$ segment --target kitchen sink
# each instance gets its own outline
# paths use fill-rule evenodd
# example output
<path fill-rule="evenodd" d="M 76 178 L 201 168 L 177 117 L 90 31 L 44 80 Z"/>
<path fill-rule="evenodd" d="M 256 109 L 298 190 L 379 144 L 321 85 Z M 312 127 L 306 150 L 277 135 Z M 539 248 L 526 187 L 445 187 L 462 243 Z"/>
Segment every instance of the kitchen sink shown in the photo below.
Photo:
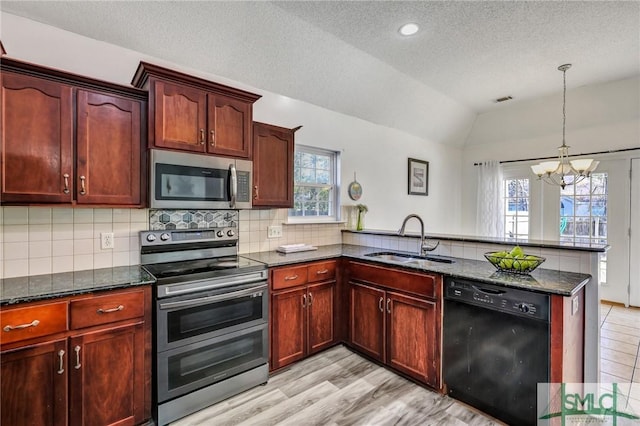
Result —
<path fill-rule="evenodd" d="M 365 254 L 365 256 L 374 258 L 379 260 L 383 260 L 396 262 L 418 264 L 418 265 L 423 264 L 427 261 L 445 263 L 454 263 L 453 259 L 445 257 L 432 255 L 430 256 L 420 256 L 416 254 L 386 251 L 384 252 L 377 252 Z"/>

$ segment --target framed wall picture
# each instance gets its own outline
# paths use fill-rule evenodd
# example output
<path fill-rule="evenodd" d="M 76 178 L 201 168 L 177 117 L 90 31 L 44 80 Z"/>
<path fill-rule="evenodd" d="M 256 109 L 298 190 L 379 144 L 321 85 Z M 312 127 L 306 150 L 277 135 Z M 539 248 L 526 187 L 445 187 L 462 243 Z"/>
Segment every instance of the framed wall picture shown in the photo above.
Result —
<path fill-rule="evenodd" d="M 429 163 L 418 159 L 408 158 L 408 194 L 413 195 L 419 195 L 428 196 L 428 179 Z"/>

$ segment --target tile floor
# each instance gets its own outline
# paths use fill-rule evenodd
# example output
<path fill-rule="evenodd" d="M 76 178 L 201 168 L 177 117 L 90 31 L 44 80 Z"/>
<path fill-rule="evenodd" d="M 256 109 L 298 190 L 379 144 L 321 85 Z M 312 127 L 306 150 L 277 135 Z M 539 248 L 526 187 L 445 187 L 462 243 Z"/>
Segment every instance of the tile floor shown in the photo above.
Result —
<path fill-rule="evenodd" d="M 615 383 L 620 383 L 620 390 L 628 396 L 628 403 L 627 411 L 640 415 L 640 309 L 601 304 L 601 345 L 600 349 L 601 371 L 600 379 L 602 388 L 608 389 L 608 384 Z"/>

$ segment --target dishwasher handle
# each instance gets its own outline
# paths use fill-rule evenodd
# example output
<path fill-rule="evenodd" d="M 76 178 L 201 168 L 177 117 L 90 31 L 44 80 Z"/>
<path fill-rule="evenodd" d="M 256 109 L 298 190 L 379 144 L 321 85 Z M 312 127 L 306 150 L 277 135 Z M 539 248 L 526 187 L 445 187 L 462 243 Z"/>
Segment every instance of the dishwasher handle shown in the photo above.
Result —
<path fill-rule="evenodd" d="M 484 288 L 482 288 L 475 285 L 471 285 L 475 290 L 480 292 L 483 293 L 491 295 L 502 295 L 506 293 L 507 292 L 503 290 Z"/>

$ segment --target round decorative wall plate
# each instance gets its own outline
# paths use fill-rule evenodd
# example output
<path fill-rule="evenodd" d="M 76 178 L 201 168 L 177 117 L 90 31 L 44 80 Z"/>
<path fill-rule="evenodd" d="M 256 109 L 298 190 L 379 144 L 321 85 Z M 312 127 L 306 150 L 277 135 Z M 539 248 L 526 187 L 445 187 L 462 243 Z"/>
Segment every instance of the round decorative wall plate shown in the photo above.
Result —
<path fill-rule="evenodd" d="M 349 184 L 348 189 L 348 194 L 351 199 L 355 201 L 359 200 L 361 198 L 362 194 L 362 188 L 361 183 L 357 182 L 355 172 L 354 174 L 354 181 Z"/>

